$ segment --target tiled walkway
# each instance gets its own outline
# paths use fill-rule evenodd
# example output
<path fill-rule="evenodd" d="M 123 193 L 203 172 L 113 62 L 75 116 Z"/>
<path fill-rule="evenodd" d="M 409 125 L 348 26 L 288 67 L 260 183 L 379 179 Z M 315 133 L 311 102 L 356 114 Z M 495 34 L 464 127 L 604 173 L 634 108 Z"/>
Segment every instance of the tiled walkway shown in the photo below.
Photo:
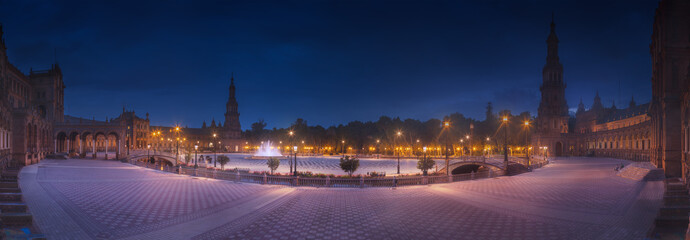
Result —
<path fill-rule="evenodd" d="M 25 167 L 20 174 L 20 183 L 26 200 L 37 224 L 49 239 L 276 239 L 642 239 L 651 225 L 661 203 L 663 188 L 662 182 L 640 182 L 615 176 L 613 169 L 621 160 L 584 158 L 558 159 L 547 167 L 518 176 L 434 185 L 399 188 L 333 189 L 300 187 L 296 188 L 237 183 L 169 174 L 112 161 L 76 160 L 47 160 L 38 165 Z"/>

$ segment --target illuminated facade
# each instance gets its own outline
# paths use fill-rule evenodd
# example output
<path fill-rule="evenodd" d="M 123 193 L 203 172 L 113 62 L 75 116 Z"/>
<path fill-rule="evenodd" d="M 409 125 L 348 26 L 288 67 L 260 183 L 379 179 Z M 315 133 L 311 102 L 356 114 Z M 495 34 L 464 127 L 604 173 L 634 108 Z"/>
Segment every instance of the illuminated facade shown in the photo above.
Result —
<path fill-rule="evenodd" d="M 619 109 L 614 105 L 607 108 L 602 104 L 598 91 L 590 108 L 586 109 L 582 101 L 578 105 L 576 114 L 570 114 L 565 97 L 566 84 L 563 78 L 563 67 L 559 61 L 558 50 L 558 39 L 555 33 L 555 25 L 552 19 L 550 34 L 547 39 L 547 60 L 542 73 L 543 82 L 540 88 L 541 92 L 541 101 L 539 106 L 535 132 L 532 137 L 532 145 L 538 149 L 545 149 L 550 156 L 588 156 L 609 157 L 641 161 L 649 160 L 651 118 L 648 114 L 649 104 L 636 105 L 633 98 L 627 107 Z"/>
<path fill-rule="evenodd" d="M 192 150 L 194 145 L 198 146 L 199 150 L 205 151 L 232 152 L 239 152 L 244 151 L 246 142 L 242 140 L 242 132 L 239 118 L 238 105 L 235 95 L 236 88 L 234 82 L 234 76 L 232 76 L 229 88 L 229 96 L 226 104 L 225 123 L 216 123 L 214 118 L 209 126 L 204 122 L 201 128 L 197 128 L 179 127 L 179 131 L 176 127 L 152 126 L 148 135 L 153 146 L 159 146 L 163 149 L 172 149 L 178 147 L 176 141 L 180 141 L 180 149 Z"/>
<path fill-rule="evenodd" d="M 650 51 L 652 63 L 652 99 L 650 109 L 652 125 L 651 130 L 651 162 L 659 167 L 663 167 L 667 177 L 683 177 L 687 184 L 690 171 L 688 165 L 688 154 L 690 150 L 690 124 L 690 15 L 690 2 L 679 0 L 664 0 L 659 2 L 654 21 L 650 47 Z"/>
<path fill-rule="evenodd" d="M 64 85 L 62 81 L 62 73 L 60 68 L 57 64 L 53 64 L 50 69 L 41 71 L 31 70 L 28 75 L 23 73 L 8 61 L 2 26 L 0 26 L 0 160 L 10 165 L 26 165 L 38 162 L 54 150 L 54 144 L 52 140 L 53 122 L 61 121 L 64 109 L 63 104 Z"/>

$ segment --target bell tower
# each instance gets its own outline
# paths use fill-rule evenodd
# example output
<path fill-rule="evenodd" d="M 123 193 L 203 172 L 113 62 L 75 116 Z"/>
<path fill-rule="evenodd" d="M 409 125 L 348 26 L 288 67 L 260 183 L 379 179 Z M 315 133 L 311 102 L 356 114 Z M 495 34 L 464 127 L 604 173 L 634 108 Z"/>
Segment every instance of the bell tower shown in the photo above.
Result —
<path fill-rule="evenodd" d="M 559 155 L 565 152 L 566 146 L 565 138 L 560 135 L 568 133 L 568 123 L 569 115 L 568 106 L 565 97 L 565 91 L 566 85 L 563 79 L 563 67 L 559 60 L 558 49 L 559 40 L 555 32 L 555 24 L 552 15 L 552 20 L 550 26 L 550 33 L 547 38 L 547 52 L 546 63 L 543 68 L 542 75 L 542 83 L 540 87 L 541 95 L 541 100 L 539 104 L 535 138 L 533 143 L 548 147 L 550 154 Z"/>
<path fill-rule="evenodd" d="M 231 76 L 231 82 L 229 88 L 229 97 L 226 106 L 225 121 L 222 126 L 224 130 L 224 138 L 229 139 L 241 139 L 241 126 L 239 120 L 238 104 L 235 96 L 234 73 Z"/>

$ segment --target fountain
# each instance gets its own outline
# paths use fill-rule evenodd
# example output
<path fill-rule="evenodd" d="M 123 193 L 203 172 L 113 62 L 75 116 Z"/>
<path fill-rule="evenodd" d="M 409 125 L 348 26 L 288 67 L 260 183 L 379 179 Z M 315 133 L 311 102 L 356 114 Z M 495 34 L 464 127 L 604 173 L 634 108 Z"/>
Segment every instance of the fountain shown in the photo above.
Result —
<path fill-rule="evenodd" d="M 265 141 L 267 142 L 262 143 L 258 150 L 257 151 L 252 157 L 252 159 L 266 159 L 272 157 L 283 157 L 278 148 L 272 146 L 270 141 Z"/>

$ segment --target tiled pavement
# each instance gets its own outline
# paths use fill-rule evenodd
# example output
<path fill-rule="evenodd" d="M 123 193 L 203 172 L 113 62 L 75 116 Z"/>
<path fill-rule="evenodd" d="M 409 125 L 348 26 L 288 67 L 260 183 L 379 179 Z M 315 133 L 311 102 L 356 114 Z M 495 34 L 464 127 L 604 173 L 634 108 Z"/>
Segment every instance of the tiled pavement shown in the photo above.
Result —
<path fill-rule="evenodd" d="M 26 167 L 22 170 L 20 183 L 28 204 L 37 224 L 49 239 L 278 239 L 642 239 L 651 225 L 661 203 L 663 188 L 662 182 L 640 182 L 615 176 L 613 169 L 621 160 L 571 158 L 559 160 L 544 168 L 518 176 L 434 185 L 399 188 L 337 189 L 268 186 L 203 179 L 158 172 L 112 161 L 72 160 L 47 160 L 38 165 Z"/>

